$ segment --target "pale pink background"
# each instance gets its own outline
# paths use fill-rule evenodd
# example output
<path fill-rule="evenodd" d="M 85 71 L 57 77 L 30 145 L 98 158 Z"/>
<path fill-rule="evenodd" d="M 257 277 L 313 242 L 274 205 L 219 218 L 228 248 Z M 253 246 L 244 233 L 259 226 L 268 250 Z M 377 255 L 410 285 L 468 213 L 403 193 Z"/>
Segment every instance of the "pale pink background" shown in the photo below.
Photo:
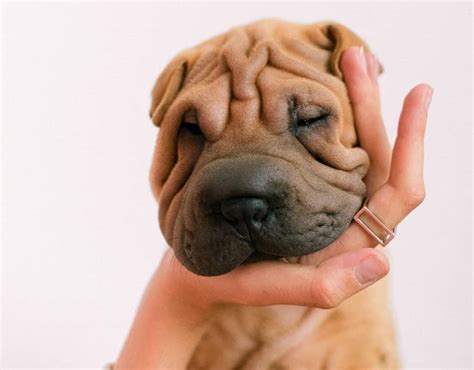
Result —
<path fill-rule="evenodd" d="M 304 22 L 332 19 L 347 24 L 367 40 L 386 67 L 382 80 L 384 116 L 392 139 L 403 96 L 417 82 L 429 82 L 435 88 L 427 138 L 426 161 L 427 200 L 399 228 L 399 235 L 390 247 L 392 262 L 392 293 L 404 363 L 407 368 L 426 367 L 455 368 L 471 366 L 472 355 L 471 148 L 472 67 L 471 50 L 471 4 L 384 4 L 368 3 L 328 4 L 226 4 L 94 3 L 6 4 L 3 10 L 3 117 L 3 153 L 4 157 L 2 309 L 3 368 L 28 367 L 98 367 L 115 358 L 124 339 L 142 291 L 165 246 L 156 223 L 156 208 L 146 180 L 156 131 L 147 117 L 150 91 L 156 75 L 177 52 L 237 24 L 264 17 L 277 17 Z"/>

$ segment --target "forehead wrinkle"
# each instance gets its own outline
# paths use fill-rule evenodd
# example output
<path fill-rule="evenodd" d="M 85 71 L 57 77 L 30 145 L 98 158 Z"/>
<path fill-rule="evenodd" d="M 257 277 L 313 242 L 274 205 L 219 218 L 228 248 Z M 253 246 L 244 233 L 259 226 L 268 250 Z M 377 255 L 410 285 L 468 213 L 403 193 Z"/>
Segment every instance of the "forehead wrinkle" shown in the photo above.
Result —
<path fill-rule="evenodd" d="M 216 62 L 217 56 L 217 52 L 215 48 L 208 48 L 203 50 L 196 61 L 189 70 L 187 75 L 185 79 L 185 84 L 191 85 L 203 79 L 208 75 L 210 70 Z"/>
<path fill-rule="evenodd" d="M 190 68 L 188 74 L 185 79 L 184 85 L 190 86 L 201 82 L 210 83 L 228 71 L 228 68 L 219 55 L 217 47 L 208 47 L 202 52 L 198 58 Z"/>
<path fill-rule="evenodd" d="M 245 27 L 235 28 L 217 42 L 201 46 L 202 50 L 190 69 L 184 85 L 191 85 L 202 82 L 209 83 L 218 78 L 223 74 L 230 71 L 232 83 L 231 85 L 232 97 L 239 100 L 246 100 L 258 97 L 257 80 L 260 73 L 267 65 L 286 71 L 294 75 L 310 79 L 339 90 L 342 81 L 328 73 L 327 66 L 330 56 L 328 45 L 321 45 L 313 40 L 304 32 L 299 32 L 283 35 L 276 33 L 273 27 L 252 27 Z"/>
<path fill-rule="evenodd" d="M 268 41 L 260 41 L 252 35 L 252 37 L 243 30 L 238 30 L 242 32 L 236 32 L 229 40 L 224 47 L 222 54 L 226 64 L 232 73 L 232 94 L 236 99 L 247 100 L 255 97 L 258 93 L 256 89 L 256 81 L 259 74 L 267 64 L 268 60 Z"/>
<path fill-rule="evenodd" d="M 325 72 L 322 68 L 318 68 L 314 65 L 310 65 L 306 63 L 288 55 L 275 45 L 273 44 L 269 44 L 269 62 L 268 64 L 276 68 L 290 73 L 297 76 L 307 78 L 315 81 L 327 86 L 336 87 L 342 83 L 337 77 Z"/>

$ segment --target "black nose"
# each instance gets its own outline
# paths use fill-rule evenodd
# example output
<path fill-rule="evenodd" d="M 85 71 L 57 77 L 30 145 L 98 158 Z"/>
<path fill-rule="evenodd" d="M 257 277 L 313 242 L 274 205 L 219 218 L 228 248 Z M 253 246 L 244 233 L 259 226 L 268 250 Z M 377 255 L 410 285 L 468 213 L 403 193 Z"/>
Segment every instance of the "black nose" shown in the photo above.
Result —
<path fill-rule="evenodd" d="M 256 231 L 260 229 L 262 222 L 268 214 L 268 204 L 265 199 L 252 197 L 241 197 L 237 198 L 232 198 L 222 201 L 221 206 L 221 210 L 222 214 L 227 221 L 234 226 L 239 233 L 243 236 L 249 238 L 251 229 L 252 230 Z"/>

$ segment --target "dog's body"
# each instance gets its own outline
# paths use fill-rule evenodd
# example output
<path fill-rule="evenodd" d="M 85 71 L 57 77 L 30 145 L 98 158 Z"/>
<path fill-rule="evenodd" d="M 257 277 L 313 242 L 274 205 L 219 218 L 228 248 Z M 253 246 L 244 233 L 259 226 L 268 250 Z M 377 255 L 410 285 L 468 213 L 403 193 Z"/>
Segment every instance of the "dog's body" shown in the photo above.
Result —
<path fill-rule="evenodd" d="M 152 190 L 160 203 L 160 224 L 165 237 L 181 263 L 190 270 L 201 275 L 221 275 L 244 263 L 284 257 L 293 262 L 304 263 L 304 256 L 328 246 L 346 229 L 364 199 L 366 188 L 363 179 L 369 167 L 368 155 L 358 145 L 350 104 L 339 67 L 341 53 L 350 46 L 366 46 L 355 34 L 340 25 L 326 23 L 306 26 L 277 21 L 262 21 L 235 29 L 179 54 L 162 73 L 154 89 L 151 113 L 154 123 L 160 127 L 151 173 Z M 398 367 L 385 285 L 378 284 L 332 310 L 323 310 L 288 306 L 266 307 L 232 307 L 217 317 L 195 352 L 189 369 L 260 369 L 389 368 Z"/>
<path fill-rule="evenodd" d="M 349 299 L 335 309 L 327 310 L 295 306 L 278 306 L 260 307 L 238 306 L 230 309 L 214 319 L 212 326 L 199 345 L 189 366 L 189 370 L 216 370 L 225 369 L 254 370 L 369 369 L 395 369 L 399 367 L 395 340 L 390 311 L 387 302 L 387 282 L 384 281 Z"/>

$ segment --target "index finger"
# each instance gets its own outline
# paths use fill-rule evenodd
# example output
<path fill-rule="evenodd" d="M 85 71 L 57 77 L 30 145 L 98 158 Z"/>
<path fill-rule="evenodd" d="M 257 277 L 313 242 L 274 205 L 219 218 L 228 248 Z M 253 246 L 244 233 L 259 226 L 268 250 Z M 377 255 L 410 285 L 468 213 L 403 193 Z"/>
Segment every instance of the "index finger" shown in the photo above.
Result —
<path fill-rule="evenodd" d="M 356 126 L 358 138 L 362 148 L 367 151 L 371 162 L 370 170 L 365 179 L 368 189 L 369 195 L 385 182 L 389 172 L 390 166 L 390 146 L 381 115 L 380 108 L 380 100 L 377 79 L 379 65 L 374 56 L 368 52 L 364 52 L 362 48 L 353 47 L 345 51 L 341 60 L 341 69 L 343 73 L 354 116 L 355 126 Z"/>

